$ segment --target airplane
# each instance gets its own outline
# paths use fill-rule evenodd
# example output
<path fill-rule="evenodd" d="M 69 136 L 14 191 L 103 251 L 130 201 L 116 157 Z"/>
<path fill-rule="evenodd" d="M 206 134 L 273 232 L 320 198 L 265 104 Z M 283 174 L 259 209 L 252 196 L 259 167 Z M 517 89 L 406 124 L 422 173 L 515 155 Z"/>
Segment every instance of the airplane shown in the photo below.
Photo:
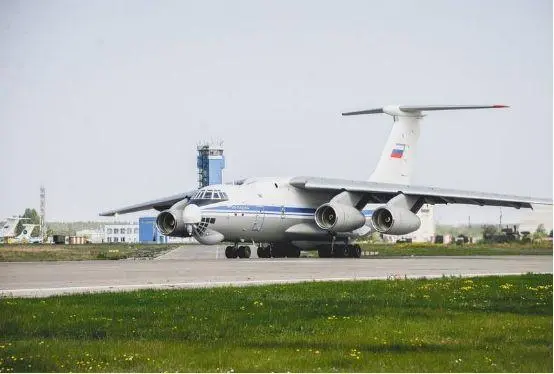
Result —
<path fill-rule="evenodd" d="M 31 235 L 34 229 L 40 225 L 34 224 L 23 224 L 23 229 L 20 234 L 11 240 L 11 243 L 41 243 L 42 241 L 40 237 L 32 237 Z"/>
<path fill-rule="evenodd" d="M 156 220 L 157 227 L 163 235 L 179 237 L 193 237 L 202 244 L 211 245 L 225 241 L 235 244 L 225 247 L 226 258 L 249 258 L 251 254 L 250 243 L 257 247 L 257 254 L 259 258 L 300 257 L 300 249 L 317 249 L 319 257 L 361 257 L 361 247 L 354 241 L 375 231 L 389 235 L 405 235 L 417 230 L 422 225 L 417 213 L 424 204 L 463 204 L 520 208 L 532 208 L 532 204 L 552 205 L 552 199 L 517 196 L 410 185 L 423 113 L 432 111 L 509 108 L 504 105 L 435 105 L 431 106 L 389 105 L 380 108 L 342 113 L 343 116 L 371 114 L 386 114 L 393 117 L 393 126 L 376 167 L 367 181 L 347 180 L 305 176 L 249 178 L 229 184 L 211 185 L 199 189 L 114 210 L 103 212 L 100 216 L 111 216 L 150 209 L 160 210 Z"/>
<path fill-rule="evenodd" d="M 0 242 L 7 243 L 15 237 L 15 233 L 17 225 L 18 225 L 19 221 L 24 220 L 28 220 L 28 218 L 21 217 L 17 216 L 9 217 L 4 221 L 0 222 L 0 228 L 1 226 L 0 235 Z"/>

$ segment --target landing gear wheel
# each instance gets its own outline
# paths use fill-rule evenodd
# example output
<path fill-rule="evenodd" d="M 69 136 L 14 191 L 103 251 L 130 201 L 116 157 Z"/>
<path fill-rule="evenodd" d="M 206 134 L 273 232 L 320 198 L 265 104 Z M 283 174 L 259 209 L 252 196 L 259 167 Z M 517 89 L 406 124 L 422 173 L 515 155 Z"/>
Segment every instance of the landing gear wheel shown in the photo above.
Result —
<path fill-rule="evenodd" d="M 276 258 L 281 258 L 285 257 L 285 254 L 282 246 L 278 245 L 273 245 L 271 248 L 271 257 Z"/>
<path fill-rule="evenodd" d="M 271 257 L 270 248 L 269 246 L 265 247 L 260 246 L 257 250 L 257 254 L 259 258 L 269 258 Z"/>
<path fill-rule="evenodd" d="M 346 245 L 338 245 L 340 246 L 335 246 L 335 253 L 334 251 L 335 257 L 340 258 L 350 257 L 350 246 Z"/>
<path fill-rule="evenodd" d="M 361 255 L 362 251 L 360 245 L 356 245 L 358 244 L 351 246 L 351 250 L 350 255 L 351 253 L 351 257 L 356 258 L 361 258 Z"/>
<path fill-rule="evenodd" d="M 331 248 L 329 247 L 322 247 L 318 248 L 318 256 L 321 258 L 330 258 L 332 255 Z"/>
<path fill-rule="evenodd" d="M 225 250 L 225 254 L 226 258 L 236 258 L 238 253 L 236 247 L 232 246 L 227 246 Z"/>
<path fill-rule="evenodd" d="M 299 258 L 301 252 L 299 248 L 290 246 L 292 247 L 289 247 L 287 253 L 287 257 L 292 258 Z"/>
<path fill-rule="evenodd" d="M 239 246 L 238 249 L 238 257 L 243 258 L 250 258 L 251 252 L 250 247 L 248 246 Z"/>

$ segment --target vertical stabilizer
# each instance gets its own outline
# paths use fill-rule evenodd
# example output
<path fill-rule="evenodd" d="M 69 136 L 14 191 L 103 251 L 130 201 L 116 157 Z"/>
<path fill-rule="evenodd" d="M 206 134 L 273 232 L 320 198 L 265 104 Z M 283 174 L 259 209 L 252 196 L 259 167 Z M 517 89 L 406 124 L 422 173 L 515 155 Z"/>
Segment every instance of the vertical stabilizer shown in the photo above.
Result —
<path fill-rule="evenodd" d="M 413 167 L 420 131 L 420 122 L 421 117 L 413 117 L 395 116 L 393 126 L 390 133 L 375 169 L 368 180 L 375 182 L 405 184 L 410 184 Z"/>
<path fill-rule="evenodd" d="M 343 115 L 377 114 L 382 113 L 391 115 L 394 119 L 393 126 L 377 165 L 369 180 L 373 182 L 404 184 L 410 184 L 417 147 L 417 143 L 420 135 L 420 122 L 423 117 L 422 111 L 453 110 L 495 108 L 505 108 L 508 106 L 502 105 L 454 105 L 446 106 L 442 105 L 428 106 L 405 106 L 392 105 L 381 108 L 352 112 L 343 113 Z"/>

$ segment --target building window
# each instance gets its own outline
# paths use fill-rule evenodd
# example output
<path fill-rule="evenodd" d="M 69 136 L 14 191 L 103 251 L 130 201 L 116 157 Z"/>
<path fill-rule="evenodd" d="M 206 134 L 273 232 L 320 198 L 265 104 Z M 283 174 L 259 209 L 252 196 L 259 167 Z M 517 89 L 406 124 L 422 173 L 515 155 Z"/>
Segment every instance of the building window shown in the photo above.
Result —
<path fill-rule="evenodd" d="M 119 229 L 118 228 L 114 228 L 113 233 L 115 234 L 119 234 Z"/>
<path fill-rule="evenodd" d="M 132 234 L 132 228 L 127 228 L 127 234 Z"/>
<path fill-rule="evenodd" d="M 120 241 L 123 242 L 125 242 L 125 237 L 121 237 Z"/>
<path fill-rule="evenodd" d="M 136 234 L 140 231 L 139 230 L 138 228 L 134 228 L 134 234 Z"/>
<path fill-rule="evenodd" d="M 112 234 L 113 230 L 111 228 L 107 228 L 107 234 Z"/>
<path fill-rule="evenodd" d="M 113 240 L 114 243 L 117 243 L 118 242 L 118 238 L 116 237 L 114 237 Z"/>
<path fill-rule="evenodd" d="M 107 240 L 108 243 L 111 243 L 112 242 L 112 238 L 110 237 L 108 237 Z"/>

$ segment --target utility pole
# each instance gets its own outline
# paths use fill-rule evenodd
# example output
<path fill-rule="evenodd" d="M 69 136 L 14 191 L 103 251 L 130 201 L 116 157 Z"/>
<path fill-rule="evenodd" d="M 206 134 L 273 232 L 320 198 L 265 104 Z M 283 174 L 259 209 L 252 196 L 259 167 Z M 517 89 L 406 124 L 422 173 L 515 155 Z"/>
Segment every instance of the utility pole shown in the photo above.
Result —
<path fill-rule="evenodd" d="M 41 184 L 40 191 L 40 236 L 43 242 L 46 235 L 45 217 L 46 205 L 46 196 L 45 187 Z"/>

